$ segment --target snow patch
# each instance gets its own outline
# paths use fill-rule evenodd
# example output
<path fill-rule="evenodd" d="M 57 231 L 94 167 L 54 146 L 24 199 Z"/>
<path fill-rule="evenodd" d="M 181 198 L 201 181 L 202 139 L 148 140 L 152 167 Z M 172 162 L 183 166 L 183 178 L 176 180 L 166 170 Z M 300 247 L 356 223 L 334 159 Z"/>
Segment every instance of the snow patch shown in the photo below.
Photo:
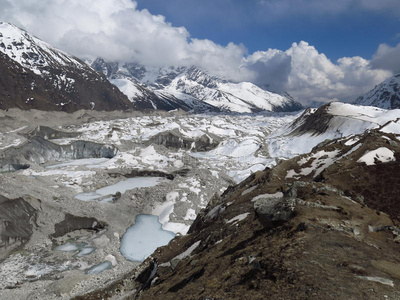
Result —
<path fill-rule="evenodd" d="M 396 161 L 393 151 L 385 147 L 381 147 L 375 150 L 371 151 L 370 151 L 364 154 L 357 162 L 361 163 L 365 163 L 367 165 L 375 165 L 375 161 L 378 161 L 384 163 L 392 161 Z"/>

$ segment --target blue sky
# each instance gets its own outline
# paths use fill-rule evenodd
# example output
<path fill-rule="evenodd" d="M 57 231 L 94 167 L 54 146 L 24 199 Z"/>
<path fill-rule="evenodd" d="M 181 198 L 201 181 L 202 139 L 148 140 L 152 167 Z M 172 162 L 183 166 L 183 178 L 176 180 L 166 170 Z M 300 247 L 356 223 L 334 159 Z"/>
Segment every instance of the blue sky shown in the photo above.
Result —
<path fill-rule="evenodd" d="M 53 45 L 82 59 L 93 59 L 101 57 L 110 62 L 136 62 L 146 66 L 158 67 L 169 66 L 196 66 L 213 75 L 235 82 L 247 81 L 274 92 L 288 91 L 295 99 L 306 105 L 331 101 L 342 101 L 351 102 L 391 76 L 400 72 L 400 0 L 135 0 L 0 0 L 0 21 L 11 22 Z"/>
<path fill-rule="evenodd" d="M 194 38 L 210 39 L 219 44 L 225 44 L 232 42 L 244 44 L 250 52 L 271 48 L 288 49 L 293 42 L 307 41 L 333 60 L 346 56 L 361 56 L 367 59 L 371 59 L 381 42 L 395 47 L 400 41 L 400 1 L 398 1 L 398 9 L 393 9 L 396 5 L 393 1 L 381 0 L 374 0 L 378 2 L 383 2 L 382 7 L 370 8 L 355 3 L 359 1 L 344 1 L 336 0 L 338 3 L 336 9 L 332 8 L 331 11 L 323 10 L 319 5 L 312 6 L 306 4 L 314 1 L 288 1 L 292 7 L 286 11 L 283 7 L 281 12 L 272 11 L 263 5 L 263 1 L 251 0 L 167 0 L 137 0 L 139 9 L 147 9 L 153 14 L 160 14 L 166 16 L 166 20 L 176 26 L 185 26 Z"/>

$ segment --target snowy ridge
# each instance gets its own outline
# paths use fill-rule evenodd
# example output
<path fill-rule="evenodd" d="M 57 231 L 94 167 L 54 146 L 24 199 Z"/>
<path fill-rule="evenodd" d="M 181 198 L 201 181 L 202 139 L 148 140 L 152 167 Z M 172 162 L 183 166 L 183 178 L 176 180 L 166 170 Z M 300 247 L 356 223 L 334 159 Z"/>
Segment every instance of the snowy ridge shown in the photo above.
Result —
<path fill-rule="evenodd" d="M 400 74 L 398 74 L 389 78 L 380 84 L 364 95 L 359 97 L 355 102 L 355 104 L 363 105 L 368 106 L 374 106 L 385 109 L 395 109 L 400 108 Z"/>
<path fill-rule="evenodd" d="M 264 110 L 271 111 L 277 111 L 284 110 L 285 104 L 289 107 L 295 105 L 294 101 L 283 96 L 266 91 L 249 82 L 235 83 L 229 83 L 217 78 L 208 75 L 202 71 L 194 68 L 191 68 L 186 72 L 173 80 L 169 85 L 165 87 L 165 90 L 172 93 L 177 91 L 183 94 L 190 95 L 204 102 L 221 109 L 234 112 L 247 113 Z"/>
<path fill-rule="evenodd" d="M 94 69 L 105 74 L 112 81 L 117 78 L 124 78 L 131 81 L 135 85 L 139 85 L 143 88 L 157 95 L 160 99 L 151 98 L 144 96 L 136 96 L 142 101 L 152 102 L 152 105 L 156 108 L 161 108 L 157 102 L 164 104 L 166 100 L 172 108 L 180 108 L 185 110 L 200 111 L 219 111 L 245 113 L 264 111 L 294 111 L 302 109 L 301 105 L 295 101 L 288 95 L 281 95 L 266 91 L 251 83 L 247 82 L 238 83 L 228 82 L 215 76 L 211 76 L 206 72 L 195 67 L 190 68 L 169 66 L 163 67 L 145 66 L 135 63 L 128 63 L 121 66 L 117 63 L 108 63 L 99 58 L 90 64 Z M 121 90 L 130 98 L 132 102 L 136 102 L 134 94 L 124 86 Z"/>
<path fill-rule="evenodd" d="M 284 127 L 275 132 L 270 138 L 269 151 L 272 156 L 286 158 L 290 158 L 296 155 L 310 152 L 313 148 L 324 141 L 338 138 L 342 138 L 363 133 L 367 130 L 375 129 L 379 129 L 383 132 L 388 132 L 395 133 L 400 132 L 400 124 L 397 122 L 400 115 L 400 109 L 391 110 L 387 110 L 374 107 L 361 106 L 337 102 L 333 102 L 322 107 L 315 111 L 308 110 L 290 125 Z"/>
<path fill-rule="evenodd" d="M 32 36 L 25 31 L 11 24 L 0 22 L 0 51 L 2 52 L 21 65 L 29 69 L 38 75 L 43 75 L 43 73 L 47 67 L 53 67 L 72 66 L 81 69 L 86 69 L 86 66 L 75 58 L 57 49 L 35 37 Z"/>

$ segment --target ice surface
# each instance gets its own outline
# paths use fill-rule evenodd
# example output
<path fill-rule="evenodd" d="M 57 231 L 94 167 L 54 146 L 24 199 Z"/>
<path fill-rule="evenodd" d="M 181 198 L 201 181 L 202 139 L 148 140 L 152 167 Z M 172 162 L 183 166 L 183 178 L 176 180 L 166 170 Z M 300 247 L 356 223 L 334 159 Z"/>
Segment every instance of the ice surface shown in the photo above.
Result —
<path fill-rule="evenodd" d="M 255 197 L 250 201 L 253 202 L 254 202 L 261 199 L 267 199 L 282 198 L 284 196 L 282 192 L 278 192 L 274 194 L 262 194 Z"/>
<path fill-rule="evenodd" d="M 241 196 L 243 196 L 250 193 L 255 190 L 258 186 L 259 185 L 255 185 L 255 186 L 249 188 L 242 192 Z"/>
<path fill-rule="evenodd" d="M 92 267 L 85 272 L 90 275 L 94 274 L 98 274 L 104 271 L 112 268 L 112 263 L 110 261 L 106 261 Z"/>
<path fill-rule="evenodd" d="M 129 260 L 142 262 L 159 247 L 168 244 L 175 236 L 174 232 L 162 230 L 162 224 L 158 221 L 158 217 L 153 215 L 138 215 L 134 225 L 128 229 L 122 238 L 120 250 L 123 256 Z"/>
<path fill-rule="evenodd" d="M 235 217 L 227 221 L 226 223 L 232 223 L 234 224 L 243 220 L 250 214 L 248 213 L 245 213 L 238 215 Z"/>
<path fill-rule="evenodd" d="M 358 278 L 370 281 L 376 282 L 393 287 L 394 285 L 393 281 L 385 278 L 380 277 L 368 276 L 357 276 Z"/>
<path fill-rule="evenodd" d="M 65 243 L 67 244 L 61 245 L 56 247 L 55 250 L 58 251 L 73 252 L 79 250 L 79 246 L 75 244 L 69 243 Z"/>
<path fill-rule="evenodd" d="M 135 177 L 124 180 L 118 182 L 118 183 L 99 189 L 94 192 L 82 193 L 75 196 L 76 199 L 84 201 L 93 201 L 100 198 L 108 195 L 112 195 L 118 192 L 122 194 L 129 190 L 136 188 L 149 187 L 155 186 L 161 182 L 167 180 L 160 177 Z"/>
<path fill-rule="evenodd" d="M 173 258 L 173 259 L 177 259 L 181 260 L 191 255 L 192 252 L 200 245 L 201 241 L 202 240 L 199 240 L 192 245 L 186 250 L 180 254 Z"/>
<path fill-rule="evenodd" d="M 81 251 L 76 255 L 79 257 L 83 256 L 88 255 L 94 252 L 97 249 L 94 247 L 85 247 L 81 249 Z"/>

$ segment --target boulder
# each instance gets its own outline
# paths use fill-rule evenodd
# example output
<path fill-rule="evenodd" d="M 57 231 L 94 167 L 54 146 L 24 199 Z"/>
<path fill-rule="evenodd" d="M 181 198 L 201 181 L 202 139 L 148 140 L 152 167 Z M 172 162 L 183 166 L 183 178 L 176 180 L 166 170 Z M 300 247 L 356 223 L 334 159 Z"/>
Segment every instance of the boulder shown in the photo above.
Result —
<path fill-rule="evenodd" d="M 255 211 L 256 217 L 265 228 L 273 228 L 279 226 L 293 218 L 295 213 L 294 212 L 296 202 L 294 198 L 291 198 L 278 196 L 276 197 L 260 198 L 255 201 L 253 206 Z"/>

